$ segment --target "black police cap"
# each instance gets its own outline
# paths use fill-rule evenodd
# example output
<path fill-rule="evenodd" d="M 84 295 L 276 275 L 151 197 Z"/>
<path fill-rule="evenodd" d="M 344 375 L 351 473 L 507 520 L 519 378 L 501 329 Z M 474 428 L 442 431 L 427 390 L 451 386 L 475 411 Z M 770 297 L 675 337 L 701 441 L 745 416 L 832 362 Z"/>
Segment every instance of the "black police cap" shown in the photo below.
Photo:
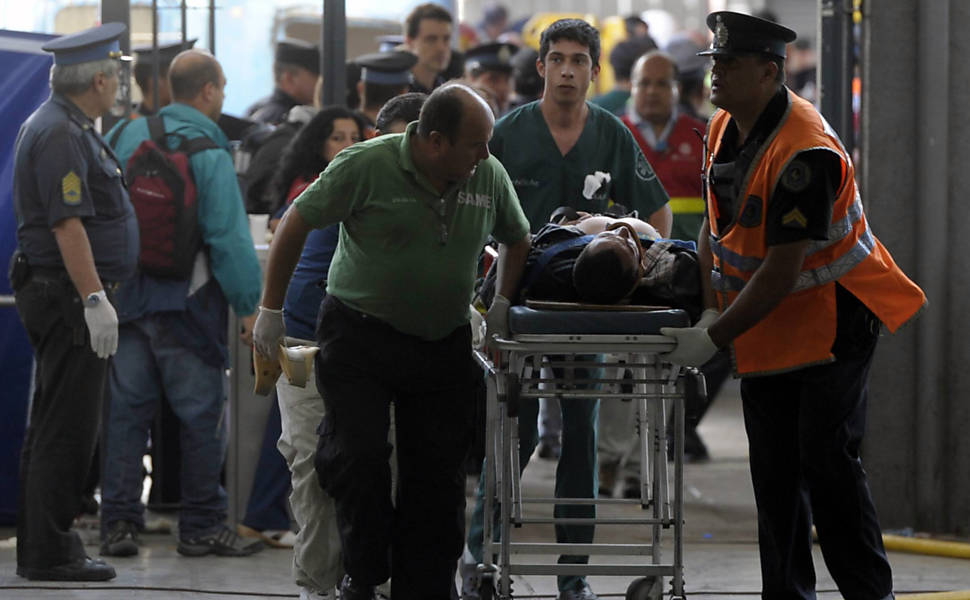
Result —
<path fill-rule="evenodd" d="M 403 51 L 391 51 L 366 54 L 358 57 L 353 61 L 362 68 L 360 78 L 363 82 L 387 85 L 406 85 L 410 83 L 410 70 L 417 62 L 417 56 L 411 52 Z"/>
<path fill-rule="evenodd" d="M 754 53 L 786 58 L 786 45 L 796 39 L 796 32 L 779 24 L 753 16 L 729 11 L 722 11 L 709 14 L 706 20 L 708 26 L 715 35 L 710 48 L 697 54 L 701 56 L 736 55 Z"/>
<path fill-rule="evenodd" d="M 312 44 L 296 39 L 285 39 L 277 42 L 274 58 L 275 62 L 295 65 L 303 68 L 315 74 L 319 74 L 320 70 L 320 52 L 318 47 Z"/>
<path fill-rule="evenodd" d="M 494 42 L 472 47 L 465 52 L 465 67 L 469 70 L 486 71 L 491 70 L 511 73 L 513 67 L 512 58 L 519 49 L 516 45 L 508 43 Z"/>
<path fill-rule="evenodd" d="M 179 41 L 172 43 L 158 44 L 157 63 L 163 67 L 169 65 L 172 61 L 180 52 L 193 48 L 197 40 L 191 39 L 184 42 Z M 136 60 L 136 64 L 151 65 L 156 62 L 152 45 L 139 45 L 131 50 Z"/>
<path fill-rule="evenodd" d="M 71 34 L 56 38 L 44 44 L 41 48 L 45 51 L 54 53 L 54 64 L 61 66 L 66 66 L 112 58 L 130 61 L 130 57 L 123 56 L 120 50 L 119 36 L 127 29 L 123 23 L 112 22 Z"/>

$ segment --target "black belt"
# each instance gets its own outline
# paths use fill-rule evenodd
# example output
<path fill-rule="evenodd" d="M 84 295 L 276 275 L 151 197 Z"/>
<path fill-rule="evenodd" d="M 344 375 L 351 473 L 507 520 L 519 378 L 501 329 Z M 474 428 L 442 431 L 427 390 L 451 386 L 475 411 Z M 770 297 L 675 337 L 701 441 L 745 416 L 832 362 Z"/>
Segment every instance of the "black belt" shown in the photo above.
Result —
<path fill-rule="evenodd" d="M 59 267 L 36 266 L 30 265 L 30 279 L 35 281 L 54 282 L 66 282 L 71 283 L 70 275 L 65 268 Z M 107 292 L 115 293 L 120 285 L 119 282 L 102 281 L 103 289 Z"/>

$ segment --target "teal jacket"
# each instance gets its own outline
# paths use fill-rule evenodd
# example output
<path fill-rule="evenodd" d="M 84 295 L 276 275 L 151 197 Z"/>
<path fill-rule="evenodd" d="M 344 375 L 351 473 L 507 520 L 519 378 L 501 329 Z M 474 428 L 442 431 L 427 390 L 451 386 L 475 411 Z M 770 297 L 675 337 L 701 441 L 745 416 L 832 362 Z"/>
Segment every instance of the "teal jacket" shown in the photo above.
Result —
<path fill-rule="evenodd" d="M 261 273 L 233 164 L 228 140 L 216 123 L 194 108 L 184 104 L 174 103 L 160 110 L 167 133 L 178 133 L 189 139 L 205 136 L 220 147 L 201 151 L 192 155 L 190 162 L 198 194 L 198 217 L 212 278 L 204 285 L 190 288 L 190 282 L 155 278 L 140 272 L 118 292 L 118 310 L 120 322 L 128 322 L 150 314 L 183 312 L 186 342 L 197 343 L 200 332 L 211 339 L 214 334 L 221 351 L 225 349 L 225 306 L 226 300 L 238 316 L 245 316 L 255 312 L 261 293 Z M 121 162 L 125 167 L 139 145 L 149 137 L 146 119 L 142 118 L 134 121 L 118 123 L 105 137 L 112 142 Z M 174 136 L 168 139 L 171 147 L 177 146 L 178 140 Z M 115 141 L 116 129 L 123 126 L 123 130 Z M 200 353 L 207 353 L 207 348 L 199 348 Z"/>

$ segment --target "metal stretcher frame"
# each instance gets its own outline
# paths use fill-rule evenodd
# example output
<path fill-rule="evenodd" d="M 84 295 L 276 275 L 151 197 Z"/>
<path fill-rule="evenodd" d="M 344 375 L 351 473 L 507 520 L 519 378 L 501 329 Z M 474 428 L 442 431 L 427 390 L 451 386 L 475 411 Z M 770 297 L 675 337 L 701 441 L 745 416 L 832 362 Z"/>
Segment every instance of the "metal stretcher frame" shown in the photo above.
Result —
<path fill-rule="evenodd" d="M 659 599 L 663 594 L 665 576 L 671 579 L 671 599 L 683 599 L 683 473 L 684 389 L 682 368 L 660 360 L 659 354 L 674 348 L 673 339 L 657 334 L 529 333 L 492 343 L 495 361 L 479 351 L 475 354 L 487 377 L 486 457 L 484 507 L 484 562 L 479 565 L 481 600 L 512 599 L 511 575 L 637 575 L 625 594 L 629 600 Z M 525 498 L 520 491 L 517 412 L 519 400 L 537 400 L 541 397 L 557 397 L 562 403 L 579 398 L 606 401 L 629 400 L 639 402 L 638 424 L 641 464 L 641 493 L 639 499 L 588 498 Z M 648 526 L 650 543 L 608 544 L 513 543 L 511 530 L 526 523 Z M 522 515 L 525 503 L 555 505 L 637 504 L 647 513 L 644 517 L 578 518 L 532 518 Z M 514 554 L 599 555 L 649 557 L 649 564 L 629 559 L 623 564 L 545 564 L 515 563 Z M 662 562 L 661 534 L 664 529 L 673 529 L 672 561 Z M 673 410 L 673 460 L 668 470 L 667 405 Z M 568 374 L 572 368 L 589 368 L 593 376 L 576 378 Z M 613 319 L 617 313 L 602 313 L 603 319 Z M 490 515 L 498 514 L 497 531 Z M 623 386 L 633 384 L 632 392 L 623 392 Z M 624 370 L 632 372 L 632 378 L 623 379 Z M 589 322 L 581 329 L 590 330 Z"/>

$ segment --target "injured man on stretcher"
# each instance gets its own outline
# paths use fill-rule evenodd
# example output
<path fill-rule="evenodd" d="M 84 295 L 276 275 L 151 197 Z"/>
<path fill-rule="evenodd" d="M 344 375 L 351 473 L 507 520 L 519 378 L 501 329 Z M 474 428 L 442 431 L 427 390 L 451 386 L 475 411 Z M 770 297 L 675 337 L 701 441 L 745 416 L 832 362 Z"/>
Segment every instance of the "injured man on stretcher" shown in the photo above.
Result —
<path fill-rule="evenodd" d="M 703 310 L 700 282 L 700 271 L 693 243 L 676 240 L 663 240 L 650 224 L 634 216 L 621 217 L 572 211 L 556 211 L 552 221 L 535 233 L 518 293 L 510 300 L 512 304 L 524 304 L 527 300 L 575 303 L 590 305 L 643 305 L 684 309 L 694 322 Z M 495 269 L 491 268 L 479 288 L 477 301 L 485 308 L 490 306 L 495 293 Z"/>

